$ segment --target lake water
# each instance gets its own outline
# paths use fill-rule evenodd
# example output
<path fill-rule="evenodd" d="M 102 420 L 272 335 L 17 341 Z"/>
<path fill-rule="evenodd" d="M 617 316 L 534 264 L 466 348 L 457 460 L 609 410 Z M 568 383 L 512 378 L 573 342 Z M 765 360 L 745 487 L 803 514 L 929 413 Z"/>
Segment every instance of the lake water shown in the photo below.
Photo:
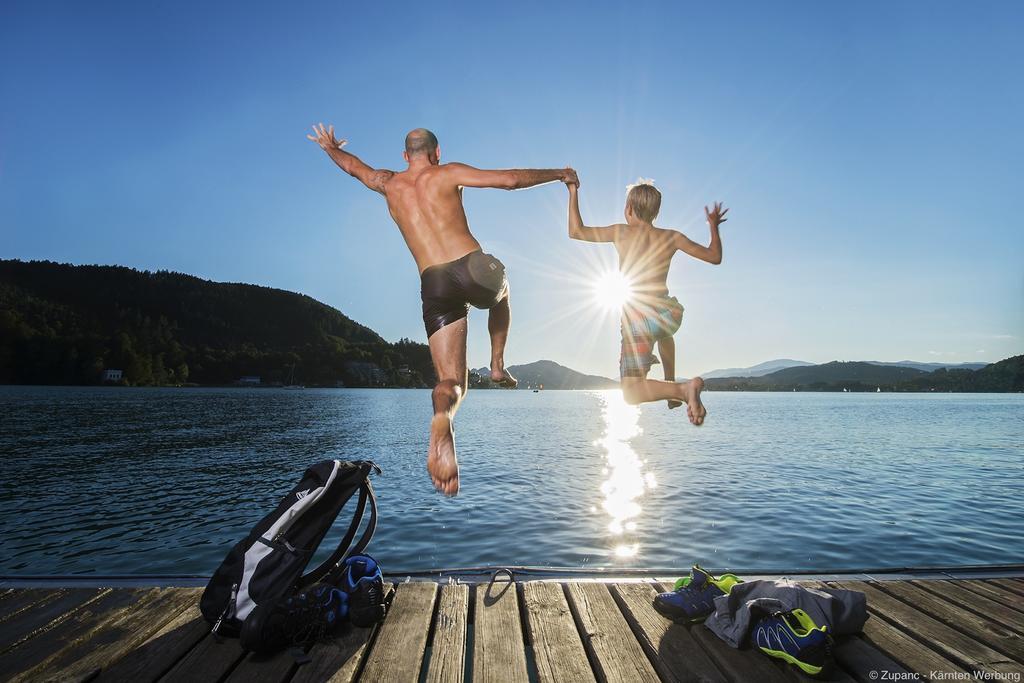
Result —
<path fill-rule="evenodd" d="M 715 569 L 752 570 L 840 569 L 1024 562 L 1024 395 L 707 393 L 708 421 L 699 429 L 688 424 L 684 412 L 656 404 L 638 409 L 624 405 L 618 392 L 471 391 L 456 421 L 463 490 L 455 500 L 435 494 L 424 469 L 430 404 L 427 390 L 156 389 L 0 387 L 0 525 L 0 572 L 7 574 L 208 574 L 231 546 L 290 489 L 307 465 L 324 458 L 374 459 L 385 473 L 374 479 L 382 517 L 370 550 L 388 570 L 498 564 L 573 567 L 684 567 L 695 561 Z"/>

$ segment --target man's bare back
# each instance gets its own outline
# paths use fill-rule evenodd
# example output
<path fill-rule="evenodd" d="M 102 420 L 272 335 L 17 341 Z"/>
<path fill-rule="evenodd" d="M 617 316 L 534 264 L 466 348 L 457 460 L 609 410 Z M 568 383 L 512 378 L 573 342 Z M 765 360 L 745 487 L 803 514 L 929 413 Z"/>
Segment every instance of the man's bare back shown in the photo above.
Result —
<path fill-rule="evenodd" d="M 453 179 L 452 164 L 428 165 L 392 174 L 383 187 L 390 214 L 398 226 L 421 272 L 433 265 L 450 262 L 480 248 L 480 244 L 471 234 L 463 205 L 461 187 Z"/>

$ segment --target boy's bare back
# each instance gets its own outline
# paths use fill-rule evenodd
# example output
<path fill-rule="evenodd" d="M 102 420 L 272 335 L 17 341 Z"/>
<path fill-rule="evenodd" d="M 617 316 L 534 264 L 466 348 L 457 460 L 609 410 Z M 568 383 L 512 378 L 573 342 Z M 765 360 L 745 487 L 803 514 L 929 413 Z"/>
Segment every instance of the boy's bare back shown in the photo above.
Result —
<path fill-rule="evenodd" d="M 668 294 L 667 277 L 672 259 L 678 248 L 676 236 L 683 237 L 677 231 L 648 226 L 618 225 L 614 241 L 619 259 L 619 270 L 629 281 L 634 294 L 644 296 L 664 296 Z"/>

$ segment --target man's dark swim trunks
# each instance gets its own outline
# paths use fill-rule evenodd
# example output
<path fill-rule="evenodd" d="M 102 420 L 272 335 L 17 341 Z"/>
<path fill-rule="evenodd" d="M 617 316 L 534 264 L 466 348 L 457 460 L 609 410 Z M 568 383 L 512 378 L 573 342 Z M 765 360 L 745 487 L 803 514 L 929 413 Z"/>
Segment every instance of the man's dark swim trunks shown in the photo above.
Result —
<path fill-rule="evenodd" d="M 477 250 L 453 261 L 428 267 L 421 273 L 421 293 L 424 322 L 428 338 L 442 327 L 468 316 L 469 304 L 481 309 L 490 309 L 507 296 L 508 288 L 504 265 L 495 257 Z"/>

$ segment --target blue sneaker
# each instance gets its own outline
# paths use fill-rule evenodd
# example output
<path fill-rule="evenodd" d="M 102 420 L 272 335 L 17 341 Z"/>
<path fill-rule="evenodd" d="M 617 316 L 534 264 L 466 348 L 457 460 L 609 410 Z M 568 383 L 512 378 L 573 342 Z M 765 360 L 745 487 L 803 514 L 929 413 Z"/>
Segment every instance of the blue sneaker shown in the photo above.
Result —
<path fill-rule="evenodd" d="M 274 652 L 288 646 L 310 644 L 334 630 L 344 619 L 348 613 L 348 594 L 327 583 L 318 583 L 296 594 L 282 598 L 274 603 L 257 606 L 244 621 L 240 634 L 240 643 L 243 649 L 258 653 Z"/>
<path fill-rule="evenodd" d="M 371 557 L 364 554 L 348 557 L 343 564 L 339 586 L 348 595 L 348 614 L 353 626 L 367 627 L 377 623 L 383 619 L 386 613 L 386 607 L 384 601 L 384 585 L 382 573 L 379 564 Z"/>
<path fill-rule="evenodd" d="M 752 633 L 752 641 L 761 651 L 770 656 L 778 658 L 796 666 L 808 675 L 818 676 L 832 668 L 832 639 L 827 626 L 817 626 L 810 616 L 800 609 L 785 612 L 778 612 L 762 618 L 755 623 Z"/>
<path fill-rule="evenodd" d="M 714 599 L 729 593 L 733 585 L 742 581 L 733 574 L 726 574 L 716 578 L 695 564 L 689 577 L 677 580 L 674 591 L 662 593 L 656 596 L 653 603 L 654 608 L 662 615 L 678 623 L 694 623 L 701 622 L 714 612 Z"/>

